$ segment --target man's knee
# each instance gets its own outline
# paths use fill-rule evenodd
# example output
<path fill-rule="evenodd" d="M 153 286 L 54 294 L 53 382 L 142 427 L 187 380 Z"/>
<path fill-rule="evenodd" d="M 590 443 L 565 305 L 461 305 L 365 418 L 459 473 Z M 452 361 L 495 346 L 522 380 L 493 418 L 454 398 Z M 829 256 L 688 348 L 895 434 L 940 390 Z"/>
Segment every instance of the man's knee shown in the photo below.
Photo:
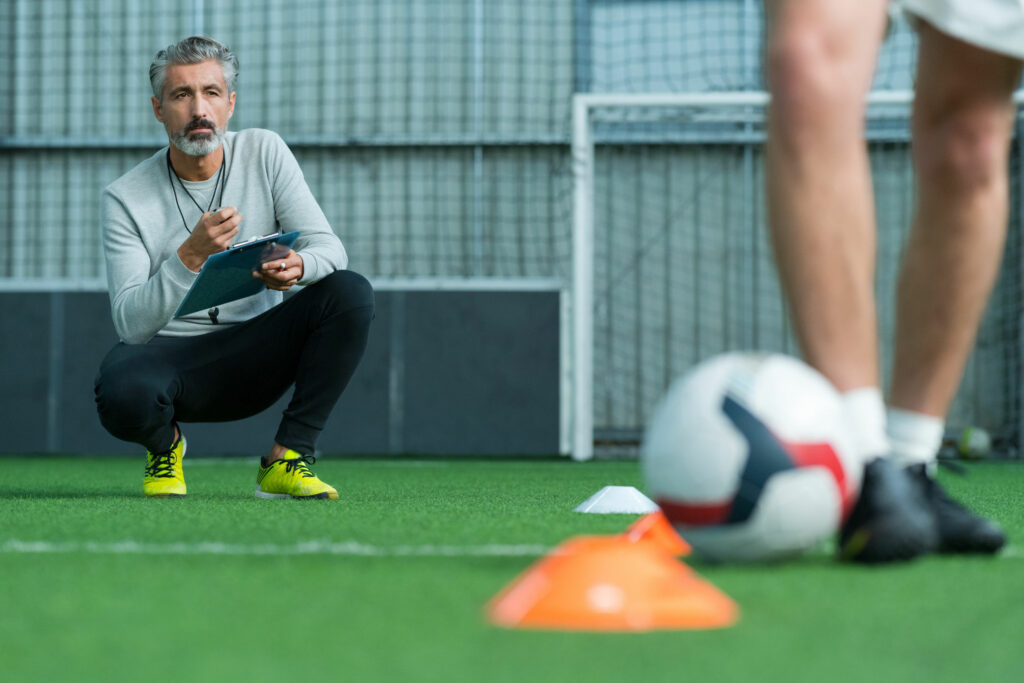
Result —
<path fill-rule="evenodd" d="M 330 294 L 332 299 L 337 302 L 343 312 L 358 309 L 368 309 L 372 312 L 374 308 L 374 292 L 371 284 L 365 277 L 351 270 L 338 270 L 325 277 L 319 284 Z"/>
<path fill-rule="evenodd" d="M 137 356 L 104 366 L 96 378 L 94 388 L 96 405 L 101 424 L 114 436 L 126 440 L 134 440 L 164 420 L 163 413 L 170 408 L 170 400 L 160 388 L 160 375 L 144 357 Z"/>
<path fill-rule="evenodd" d="M 791 131 L 795 134 L 820 128 L 831 128 L 844 119 L 854 121 L 863 109 L 862 93 L 855 93 L 843 85 L 844 78 L 840 66 L 822 57 L 823 46 L 813 44 L 812 38 L 799 38 L 796 44 L 776 45 L 769 56 L 767 77 L 770 83 L 772 97 L 770 113 L 773 123 Z"/>
<path fill-rule="evenodd" d="M 866 24 L 867 16 L 858 17 L 865 25 L 846 26 L 842 17 L 834 16 L 819 8 L 816 12 L 797 13 L 793 10 L 777 18 L 767 39 L 765 59 L 765 73 L 772 96 L 771 109 L 772 124 L 797 138 L 804 134 L 813 135 L 816 130 L 835 130 L 839 126 L 859 127 L 863 118 L 864 103 L 877 50 L 879 36 Z"/>
<path fill-rule="evenodd" d="M 940 111 L 920 111 L 915 114 L 913 152 L 915 167 L 920 179 L 950 194 L 971 194 L 977 191 L 983 191 L 1005 176 L 1010 137 L 1010 123 L 1006 108 L 984 103 L 956 102 Z"/>

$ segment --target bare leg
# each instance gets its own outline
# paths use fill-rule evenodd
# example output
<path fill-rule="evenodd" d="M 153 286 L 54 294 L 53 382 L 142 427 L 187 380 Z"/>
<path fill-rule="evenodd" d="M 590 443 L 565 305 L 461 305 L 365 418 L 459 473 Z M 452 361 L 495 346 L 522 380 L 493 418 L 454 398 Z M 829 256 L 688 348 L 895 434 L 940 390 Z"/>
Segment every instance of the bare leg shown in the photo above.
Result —
<path fill-rule="evenodd" d="M 768 13 L 767 72 L 772 98 L 766 148 L 766 167 L 769 220 L 780 278 L 792 311 L 796 333 L 805 359 L 829 378 L 840 391 L 879 385 L 877 327 L 873 280 L 875 251 L 874 204 L 864 134 L 864 110 L 886 21 L 886 0 L 851 1 L 825 0 L 779 0 L 765 4 Z"/>
<path fill-rule="evenodd" d="M 956 392 L 988 298 L 998 272 L 1008 219 L 1008 156 L 1013 117 L 1011 95 L 1022 74 L 1019 60 L 982 50 L 948 36 L 923 23 L 920 28 L 920 52 L 913 123 L 914 145 L 913 154 L 918 183 L 916 210 L 899 284 L 897 329 L 891 402 L 894 407 L 943 418 Z"/>
<path fill-rule="evenodd" d="M 922 23 L 919 30 L 919 62 L 913 123 L 913 156 L 918 182 L 917 204 L 899 285 L 896 351 L 889 423 L 894 458 L 910 463 L 907 470 L 922 492 L 935 520 L 940 551 L 958 553 L 995 553 L 1005 544 L 1005 534 L 997 524 L 977 516 L 949 497 L 927 470 L 941 440 L 942 420 L 956 391 L 981 317 L 997 273 L 1006 232 L 1008 193 L 1007 165 L 1013 112 L 1010 96 L 1021 75 L 1021 61 L 965 44 Z"/>
<path fill-rule="evenodd" d="M 884 409 L 879 386 L 877 324 L 874 292 L 875 234 L 874 205 L 864 132 L 865 99 L 869 89 L 886 20 L 886 0 L 779 0 L 767 3 L 769 26 L 767 72 L 772 98 L 766 147 L 766 167 L 769 219 L 780 279 L 792 310 L 795 329 L 805 359 L 824 374 L 843 393 L 850 430 L 868 434 L 858 446 L 866 460 L 860 498 L 842 526 L 839 541 L 840 556 L 856 562 L 884 562 L 911 558 L 934 549 L 938 544 L 935 522 L 906 474 L 879 456 L 885 452 Z M 851 397 L 860 395 L 869 400 L 855 403 L 870 410 L 853 409 Z"/>

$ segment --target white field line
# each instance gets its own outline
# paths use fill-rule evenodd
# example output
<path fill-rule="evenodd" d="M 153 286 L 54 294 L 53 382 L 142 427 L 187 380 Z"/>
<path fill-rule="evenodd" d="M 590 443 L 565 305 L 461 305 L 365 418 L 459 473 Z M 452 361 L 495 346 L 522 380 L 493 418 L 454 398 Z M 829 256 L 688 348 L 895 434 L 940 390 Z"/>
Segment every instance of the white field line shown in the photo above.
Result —
<path fill-rule="evenodd" d="M 129 540 L 106 542 L 89 541 L 78 542 L 27 541 L 16 539 L 8 539 L 0 543 L 0 554 L 73 554 L 77 553 L 125 555 L 223 555 L 246 556 L 288 556 L 321 555 L 373 557 L 531 557 L 543 555 L 551 549 L 547 546 L 530 544 L 514 545 L 495 544 L 471 546 L 441 545 L 414 545 L 378 546 L 352 541 L 337 542 L 321 540 L 302 541 L 292 544 L 237 544 L 218 542 L 199 542 L 151 543 Z"/>
<path fill-rule="evenodd" d="M 232 556 L 313 556 L 318 555 L 372 557 L 539 557 L 554 549 L 538 544 L 498 544 L 458 546 L 454 545 L 412 545 L 380 546 L 351 541 L 338 542 L 322 540 L 303 541 L 292 544 L 237 544 L 218 542 L 201 542 L 149 543 L 130 540 L 103 542 L 92 541 L 76 542 L 28 541 L 16 539 L 8 539 L 0 543 L 0 554 L 71 554 L 138 555 L 209 555 Z M 1003 559 L 1024 559 L 1024 548 L 1009 545 L 997 555 Z"/>

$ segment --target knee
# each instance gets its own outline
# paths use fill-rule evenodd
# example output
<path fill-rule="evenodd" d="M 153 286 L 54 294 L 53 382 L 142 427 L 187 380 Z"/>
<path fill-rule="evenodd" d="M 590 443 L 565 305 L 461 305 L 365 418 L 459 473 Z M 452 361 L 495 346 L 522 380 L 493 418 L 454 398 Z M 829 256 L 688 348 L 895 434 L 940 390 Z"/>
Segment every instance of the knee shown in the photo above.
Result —
<path fill-rule="evenodd" d="M 989 105 L 951 105 L 937 112 L 915 112 L 913 154 L 916 171 L 920 181 L 951 195 L 968 195 L 988 190 L 1005 177 L 1008 157 L 1011 122 L 1003 107 L 996 109 Z"/>
<path fill-rule="evenodd" d="M 346 312 L 357 309 L 368 309 L 371 315 L 375 306 L 374 293 L 372 286 L 365 277 L 351 270 L 339 270 L 325 277 L 321 282 L 326 291 L 330 293 L 332 299 L 339 305 L 342 312 Z"/>
<path fill-rule="evenodd" d="M 819 144 L 814 138 L 815 134 L 844 131 L 858 135 L 862 124 L 867 84 L 861 85 L 858 74 L 862 68 L 862 50 L 840 31 L 821 27 L 808 20 L 788 21 L 786 26 L 776 28 L 769 37 L 765 57 L 765 75 L 771 92 L 770 119 L 773 129 L 795 145 L 804 140 L 811 144 Z"/>
<path fill-rule="evenodd" d="M 156 377 L 151 368 L 138 362 L 126 361 L 102 370 L 96 379 L 94 387 L 96 405 L 101 424 L 114 436 L 129 441 L 144 433 L 154 425 L 161 423 L 161 415 L 172 403 L 165 393 L 158 390 L 154 383 Z"/>

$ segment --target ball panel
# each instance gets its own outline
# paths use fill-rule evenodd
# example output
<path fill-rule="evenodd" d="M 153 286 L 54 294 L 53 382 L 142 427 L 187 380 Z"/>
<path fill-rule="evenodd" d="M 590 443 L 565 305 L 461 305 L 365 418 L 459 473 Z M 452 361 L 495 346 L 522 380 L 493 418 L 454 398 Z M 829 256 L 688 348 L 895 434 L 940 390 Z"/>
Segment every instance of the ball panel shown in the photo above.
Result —
<path fill-rule="evenodd" d="M 844 520 L 851 510 L 856 500 L 855 492 L 851 485 L 850 477 L 847 473 L 847 469 L 841 461 L 835 447 L 831 443 L 824 442 L 820 443 L 784 443 L 784 447 L 800 468 L 821 468 L 829 474 L 836 489 L 836 496 L 840 519 Z"/>
<path fill-rule="evenodd" d="M 760 503 L 747 523 L 735 524 L 674 524 L 675 528 L 700 556 L 711 561 L 736 562 L 779 561 L 797 556 L 815 547 L 834 532 L 839 522 L 839 498 L 829 473 L 820 468 L 793 469 L 779 474 L 767 483 L 760 497 Z"/>
<path fill-rule="evenodd" d="M 739 486 L 733 501 L 727 523 L 737 523 L 749 519 L 758 502 L 765 484 L 777 473 L 794 468 L 794 462 L 778 440 L 760 419 L 753 414 L 737 400 L 727 394 L 723 400 L 722 411 L 744 437 L 747 457 L 739 477 Z M 756 453 L 758 457 L 750 457 L 750 453 Z"/>

